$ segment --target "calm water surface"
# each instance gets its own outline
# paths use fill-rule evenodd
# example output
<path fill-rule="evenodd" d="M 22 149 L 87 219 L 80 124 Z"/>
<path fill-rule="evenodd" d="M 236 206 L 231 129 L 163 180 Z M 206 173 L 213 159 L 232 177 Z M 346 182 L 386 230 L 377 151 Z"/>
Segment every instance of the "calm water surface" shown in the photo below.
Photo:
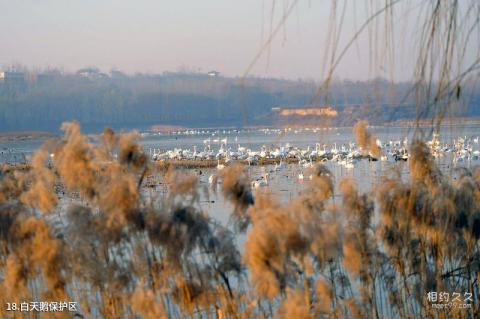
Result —
<path fill-rule="evenodd" d="M 347 145 L 355 140 L 351 128 L 313 129 L 293 129 L 260 129 L 238 130 L 227 129 L 223 130 L 209 129 L 188 133 L 184 132 L 172 134 L 160 134 L 148 132 L 142 132 L 142 142 L 146 153 L 171 150 L 175 148 L 203 150 L 208 143 L 213 150 L 217 150 L 221 147 L 221 143 L 226 141 L 224 148 L 235 150 L 240 146 L 256 150 L 264 146 L 271 149 L 287 146 L 293 146 L 303 148 L 315 148 L 315 143 L 325 144 L 329 147 Z M 304 187 L 307 182 L 307 171 L 303 166 L 296 164 L 290 164 L 280 171 L 275 171 L 273 166 L 260 167 L 254 166 L 247 167 L 251 180 L 259 178 L 266 170 L 270 175 L 268 186 L 259 188 L 256 192 L 268 192 L 280 202 L 286 202 L 296 196 Z M 387 162 L 370 162 L 365 159 L 355 164 L 354 169 L 348 169 L 331 161 L 325 163 L 333 174 L 336 182 L 345 177 L 349 177 L 356 181 L 360 191 L 367 191 L 374 188 L 380 177 L 394 170 L 399 170 L 404 177 L 407 173 L 408 164 L 404 162 L 391 163 Z M 25 139 L 23 140 L 0 140 L 0 162 L 22 162 L 29 159 L 34 151 L 39 148 L 45 140 L 41 139 Z M 209 198 L 202 194 L 201 203 L 202 207 L 214 217 L 223 222 L 228 222 L 228 216 L 232 209 L 229 204 L 225 202 L 219 192 L 218 196 L 212 193 Z M 480 135 L 480 126 L 466 125 L 444 126 L 439 137 L 442 144 L 447 143 L 452 144 L 453 139 L 460 137 L 474 138 Z M 400 127 L 371 127 L 370 131 L 376 135 L 382 142 L 397 141 L 407 138 L 411 140 L 414 132 L 412 128 Z M 209 169 L 195 169 L 190 172 L 199 175 L 200 186 L 209 187 L 208 177 L 216 172 L 215 168 Z M 439 163 L 445 173 L 452 173 L 454 166 L 448 156 Z M 155 196 L 163 196 L 166 190 L 161 185 L 154 190 L 147 190 Z M 430 130 L 425 129 L 425 139 L 431 139 Z M 299 173 L 304 173 L 306 180 L 302 181 L 298 178 Z M 462 165 L 474 165 L 475 163 L 466 163 Z"/>

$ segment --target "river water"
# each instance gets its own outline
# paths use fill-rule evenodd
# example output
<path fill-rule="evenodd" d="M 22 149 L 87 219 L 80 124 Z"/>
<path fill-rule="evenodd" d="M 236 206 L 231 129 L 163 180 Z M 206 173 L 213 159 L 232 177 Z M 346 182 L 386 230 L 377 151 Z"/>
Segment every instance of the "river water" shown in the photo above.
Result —
<path fill-rule="evenodd" d="M 163 152 L 177 148 L 202 150 L 208 146 L 215 151 L 219 149 L 223 143 L 225 149 L 237 150 L 239 146 L 255 150 L 265 147 L 271 149 L 289 146 L 314 149 L 317 143 L 340 148 L 344 145 L 348 147 L 349 143 L 355 141 L 351 126 L 342 128 L 276 129 L 207 129 L 191 131 L 183 131 L 160 134 L 151 132 L 140 132 L 145 153 Z M 265 172 L 269 173 L 268 186 L 258 188 L 256 192 L 267 192 L 282 202 L 290 200 L 300 192 L 308 181 L 308 173 L 302 165 L 294 164 L 288 164 L 284 169 L 276 171 L 273 166 L 260 167 L 256 166 L 246 167 L 252 181 L 261 177 Z M 399 170 L 403 177 L 408 173 L 408 165 L 405 161 L 391 162 L 360 160 L 351 170 L 331 160 L 325 163 L 332 173 L 336 182 L 343 178 L 348 177 L 356 181 L 360 191 L 368 191 L 375 186 L 380 177 L 393 170 Z M 0 140 L 0 162 L 7 162 L 12 163 L 28 161 L 34 151 L 38 149 L 45 139 Z M 202 207 L 217 219 L 223 222 L 227 222 L 228 216 L 232 209 L 229 204 L 224 201 L 223 196 L 212 194 L 208 197 L 202 194 L 201 203 Z M 475 139 L 480 133 L 480 127 L 473 125 L 443 126 L 440 133 L 440 140 L 442 144 L 452 144 L 454 139 L 459 137 Z M 372 133 L 384 143 L 391 141 L 403 141 L 406 137 L 410 142 L 415 132 L 412 128 L 404 127 L 379 127 L 368 128 Z M 190 173 L 198 174 L 200 186 L 205 187 L 210 187 L 208 180 L 210 175 L 216 174 L 216 168 L 200 169 L 192 169 Z M 447 156 L 438 163 L 446 174 L 450 174 L 458 164 L 452 164 L 451 156 Z M 153 195 L 165 194 L 165 186 L 159 185 L 156 189 L 148 190 Z M 431 129 L 425 128 L 421 130 L 425 139 L 431 139 Z M 459 165 L 476 165 L 472 162 L 467 162 Z M 301 173 L 305 176 L 304 180 L 298 179 Z M 477 150 L 480 145 L 476 145 Z"/>

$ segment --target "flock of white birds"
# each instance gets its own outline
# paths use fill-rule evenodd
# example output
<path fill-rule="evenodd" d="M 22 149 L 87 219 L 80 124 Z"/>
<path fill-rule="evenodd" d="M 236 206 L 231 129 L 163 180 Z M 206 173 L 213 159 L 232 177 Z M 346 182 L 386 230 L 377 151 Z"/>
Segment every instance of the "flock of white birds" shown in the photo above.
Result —
<path fill-rule="evenodd" d="M 361 160 L 394 162 L 399 161 L 407 161 L 409 157 L 407 139 L 384 142 L 377 139 L 376 143 L 381 150 L 382 155 L 377 158 L 370 153 L 357 146 L 353 141 L 339 146 L 335 142 L 331 145 L 316 143 L 314 147 L 303 148 L 287 144 L 277 147 L 268 147 L 264 145 L 259 149 L 253 150 L 236 143 L 229 144 L 227 138 L 221 138 L 215 139 L 209 138 L 203 141 L 204 147 L 199 151 L 197 145 L 190 149 L 175 148 L 171 150 L 161 151 L 157 149 L 149 149 L 150 157 L 155 161 L 181 161 L 185 160 L 198 161 L 213 160 L 217 162 L 216 170 L 222 170 L 227 166 L 239 161 L 248 165 L 257 165 L 263 163 L 275 163 L 270 172 L 263 170 L 261 177 L 252 181 L 252 188 L 258 188 L 268 185 L 270 173 L 281 171 L 286 167 L 287 163 L 292 163 L 306 169 L 313 166 L 317 162 L 332 162 L 349 170 L 354 169 L 356 164 Z M 465 163 L 476 162 L 480 160 L 479 137 L 458 137 L 450 143 L 441 143 L 438 135 L 434 134 L 432 139 L 427 142 L 432 154 L 436 158 L 441 158 L 450 153 L 453 163 Z M 297 177 L 300 181 L 311 177 L 302 170 Z M 210 184 L 216 181 L 213 174 L 209 179 Z M 220 145 L 216 148 L 211 145 L 215 143 Z"/>

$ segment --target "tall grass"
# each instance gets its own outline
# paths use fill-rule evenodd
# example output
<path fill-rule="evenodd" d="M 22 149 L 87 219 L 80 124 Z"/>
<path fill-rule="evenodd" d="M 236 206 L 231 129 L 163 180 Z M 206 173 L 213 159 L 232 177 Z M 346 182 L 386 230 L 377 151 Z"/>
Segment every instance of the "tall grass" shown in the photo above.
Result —
<path fill-rule="evenodd" d="M 1 303 L 28 301 L 68 300 L 79 302 L 79 313 L 85 317 L 124 318 L 249 318 L 256 317 L 307 318 L 393 318 L 430 317 L 473 318 L 479 315 L 479 302 L 473 302 L 471 309 L 433 309 L 426 299 L 428 292 L 472 293 L 474 301 L 479 299 L 480 169 L 462 169 L 456 178 L 443 175 L 433 160 L 428 147 L 421 141 L 412 142 L 407 181 L 394 174 L 382 178 L 370 194 L 359 193 L 354 180 L 338 180 L 341 200 L 333 200 L 335 179 L 325 166 L 319 165 L 312 170 L 313 178 L 299 195 L 287 203 L 280 203 L 267 194 L 253 194 L 246 170 L 241 166 L 229 166 L 217 178 L 223 181 L 220 194 L 233 204 L 232 223 L 222 225 L 202 210 L 199 200 L 201 193 L 214 191 L 202 189 L 196 177 L 185 171 L 170 171 L 162 177 L 170 189 L 165 196 L 143 189 L 145 176 L 160 174 L 145 156 L 135 133 L 119 134 L 107 129 L 96 144 L 89 142 L 76 123 L 65 123 L 63 140 L 45 144 L 35 155 L 29 170 L 2 169 L 0 184 L 0 245 Z M 355 130 L 360 139 L 369 135 L 360 124 Z M 72 315 L 65 313 L 44 313 L 43 317 Z M 0 310 L 4 318 L 12 314 L 3 306 Z"/>

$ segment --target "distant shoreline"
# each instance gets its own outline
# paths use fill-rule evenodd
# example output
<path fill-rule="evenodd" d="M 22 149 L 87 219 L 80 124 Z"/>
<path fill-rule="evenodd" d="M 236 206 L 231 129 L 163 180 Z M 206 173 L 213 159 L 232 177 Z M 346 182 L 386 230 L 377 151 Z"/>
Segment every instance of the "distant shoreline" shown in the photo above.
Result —
<path fill-rule="evenodd" d="M 263 129 L 313 128 L 317 127 L 324 128 L 350 128 L 354 125 L 335 125 L 332 123 L 326 123 L 321 121 L 317 122 L 312 121 L 303 123 L 296 122 L 288 123 L 280 123 L 276 125 L 248 125 L 243 127 L 233 126 L 203 127 L 192 127 L 176 125 L 159 124 L 148 127 L 145 132 L 161 133 L 168 134 L 178 131 L 197 130 L 222 130 Z M 61 136 L 57 133 L 46 131 L 33 131 L 20 131 L 0 132 L 0 142 L 9 141 L 42 139 L 57 138 Z M 441 122 L 441 126 L 464 125 L 480 125 L 480 117 L 456 117 L 454 118 L 446 118 Z M 377 124 L 373 122 L 368 125 L 371 127 L 396 127 L 400 128 L 411 127 L 415 127 L 418 122 L 414 119 L 403 119 Z M 423 119 L 418 121 L 419 127 L 436 127 L 436 122 L 429 119 Z M 88 134 L 95 136 L 100 134 Z M 357 120 L 362 120 L 362 117 Z"/>
<path fill-rule="evenodd" d="M 26 140 L 44 138 L 51 138 L 58 137 L 58 135 L 54 133 L 50 132 L 42 131 L 15 131 L 11 132 L 0 132 L 0 141 L 5 141 Z"/>
<path fill-rule="evenodd" d="M 441 126 L 456 125 L 476 125 L 480 124 L 480 117 L 446 117 L 441 122 Z M 418 122 L 414 118 L 413 120 L 407 119 L 398 120 L 385 123 L 385 126 L 411 126 L 416 124 Z M 422 119 L 418 121 L 421 126 L 436 126 L 436 120 L 428 119 Z"/>

